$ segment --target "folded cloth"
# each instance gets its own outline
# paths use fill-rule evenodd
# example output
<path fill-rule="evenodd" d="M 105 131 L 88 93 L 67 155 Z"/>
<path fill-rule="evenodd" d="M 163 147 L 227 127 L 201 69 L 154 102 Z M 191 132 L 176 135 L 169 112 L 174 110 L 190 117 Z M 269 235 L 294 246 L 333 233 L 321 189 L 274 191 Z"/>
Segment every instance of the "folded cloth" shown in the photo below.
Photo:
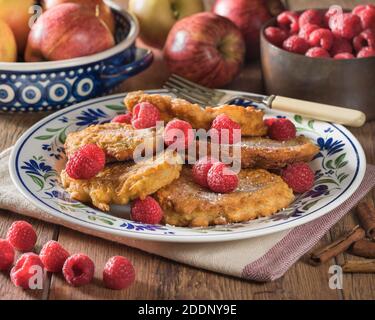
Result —
<path fill-rule="evenodd" d="M 74 230 L 116 242 L 195 267 L 250 280 L 261 281 L 271 281 L 279 278 L 303 255 L 311 249 L 324 235 L 328 230 L 364 197 L 375 184 L 375 166 L 368 165 L 364 180 L 356 192 L 341 205 L 322 217 L 299 227 L 265 236 L 243 240 L 217 243 L 195 244 L 173 243 L 155 242 L 122 238 L 81 227 L 52 216 L 36 207 L 21 195 L 12 182 L 9 173 L 8 165 L 11 148 L 0 154 L 0 208 L 38 219 L 70 228 Z"/>

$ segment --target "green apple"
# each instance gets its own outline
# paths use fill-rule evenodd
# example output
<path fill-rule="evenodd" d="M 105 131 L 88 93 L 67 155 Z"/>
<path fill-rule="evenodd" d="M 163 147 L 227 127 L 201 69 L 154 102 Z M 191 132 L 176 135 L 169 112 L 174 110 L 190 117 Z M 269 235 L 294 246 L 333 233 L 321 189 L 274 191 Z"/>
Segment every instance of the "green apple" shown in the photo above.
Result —
<path fill-rule="evenodd" d="M 183 18 L 198 12 L 204 11 L 204 5 L 202 0 L 129 0 L 129 10 L 138 18 L 140 25 L 140 37 L 142 41 L 151 46 L 161 48 L 163 47 L 169 32 L 175 22 Z"/>

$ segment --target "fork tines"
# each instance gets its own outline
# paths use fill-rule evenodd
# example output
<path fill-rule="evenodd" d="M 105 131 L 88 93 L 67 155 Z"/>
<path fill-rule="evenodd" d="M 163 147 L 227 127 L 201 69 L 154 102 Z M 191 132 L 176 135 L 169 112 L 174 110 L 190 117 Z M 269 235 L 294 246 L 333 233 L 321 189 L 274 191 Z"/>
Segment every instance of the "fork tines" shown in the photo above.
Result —
<path fill-rule="evenodd" d="M 163 87 L 164 88 L 174 93 L 178 96 L 184 98 L 190 102 L 197 103 L 203 106 L 210 105 L 216 105 L 225 94 L 222 92 L 202 86 L 174 74 L 172 74 Z"/>

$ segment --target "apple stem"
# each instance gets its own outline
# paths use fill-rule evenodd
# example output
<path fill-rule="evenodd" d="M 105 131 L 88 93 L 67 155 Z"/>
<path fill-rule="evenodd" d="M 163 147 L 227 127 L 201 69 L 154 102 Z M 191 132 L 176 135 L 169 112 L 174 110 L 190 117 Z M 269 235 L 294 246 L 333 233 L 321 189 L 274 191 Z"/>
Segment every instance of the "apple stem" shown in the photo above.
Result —
<path fill-rule="evenodd" d="M 171 8 L 173 12 L 173 14 L 176 20 L 178 20 L 180 15 L 179 11 L 178 11 L 176 3 L 173 0 L 171 3 Z"/>

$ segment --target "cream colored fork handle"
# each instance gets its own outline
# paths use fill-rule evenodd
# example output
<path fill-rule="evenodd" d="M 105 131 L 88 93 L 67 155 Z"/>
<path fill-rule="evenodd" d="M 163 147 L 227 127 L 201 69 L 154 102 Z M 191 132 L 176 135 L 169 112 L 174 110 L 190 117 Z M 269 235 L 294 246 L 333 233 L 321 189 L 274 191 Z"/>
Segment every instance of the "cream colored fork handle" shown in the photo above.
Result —
<path fill-rule="evenodd" d="M 271 107 L 278 110 L 289 112 L 310 118 L 318 120 L 326 121 L 345 125 L 355 127 L 360 127 L 365 124 L 366 119 L 366 115 L 362 112 L 357 110 L 346 108 L 339 107 L 318 103 L 295 99 L 279 96 L 275 96 L 275 98 L 273 99 Z"/>

